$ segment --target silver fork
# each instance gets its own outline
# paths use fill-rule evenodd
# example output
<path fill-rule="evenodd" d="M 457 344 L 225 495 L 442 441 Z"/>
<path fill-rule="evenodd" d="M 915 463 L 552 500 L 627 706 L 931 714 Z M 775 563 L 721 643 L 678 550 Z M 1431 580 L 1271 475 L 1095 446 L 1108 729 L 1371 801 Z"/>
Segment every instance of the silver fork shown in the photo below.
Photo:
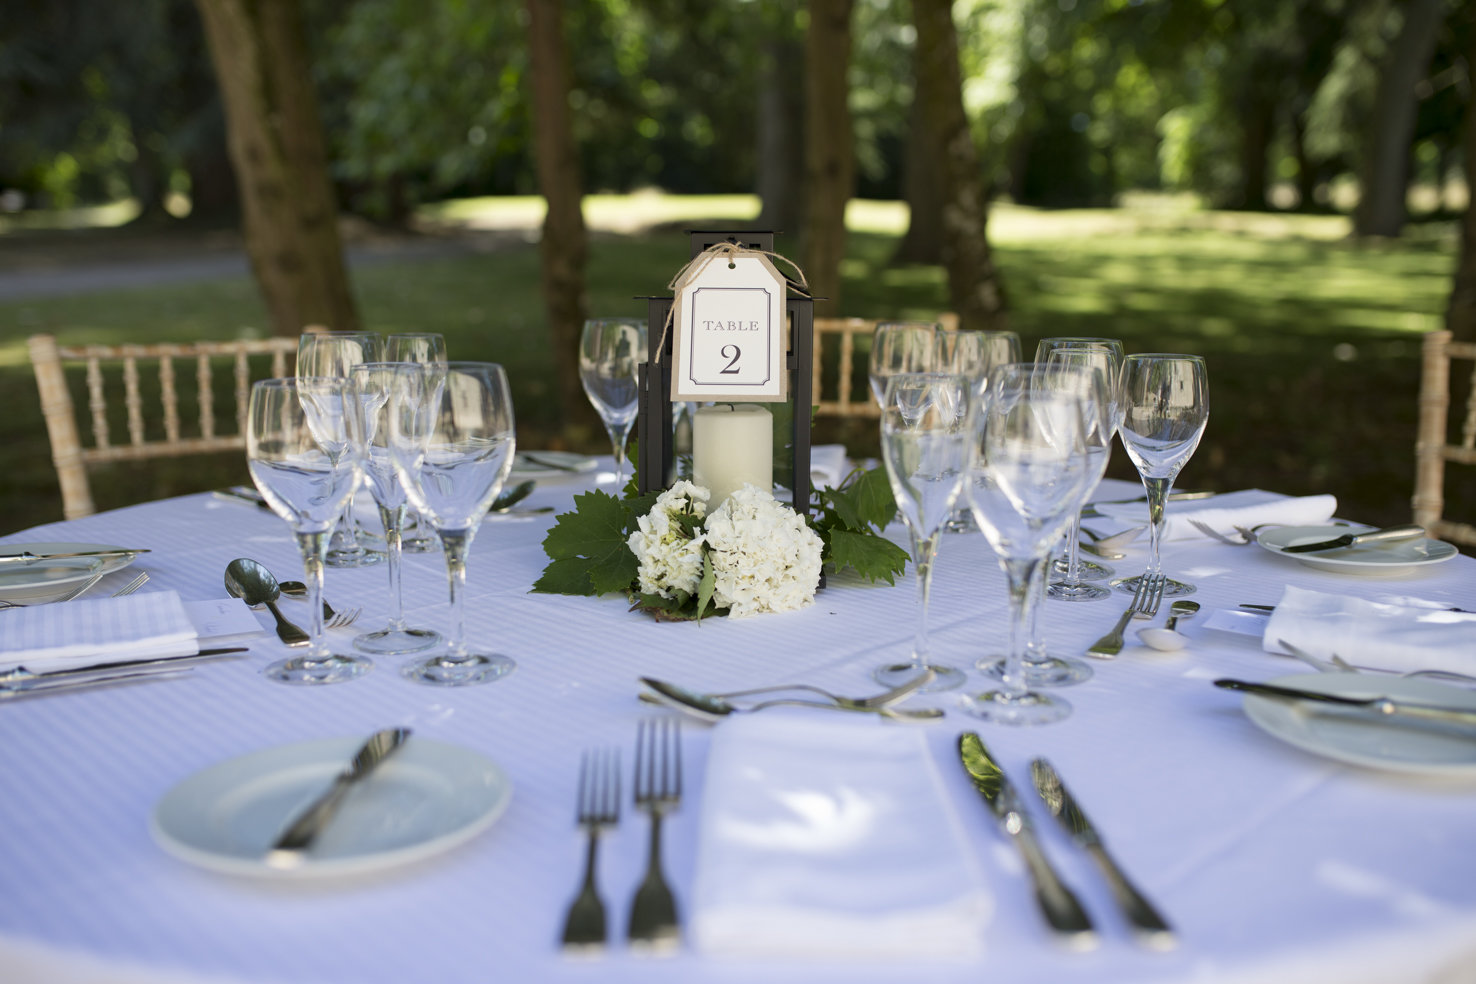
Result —
<path fill-rule="evenodd" d="M 325 623 L 325 628 L 336 628 L 351 625 L 362 613 L 362 608 L 356 607 L 352 609 L 336 611 Z"/>
<path fill-rule="evenodd" d="M 1292 656 L 1323 673 L 1341 673 L 1386 672 L 1405 678 L 1416 678 L 1425 677 L 1463 683 L 1476 683 L 1476 676 L 1440 669 L 1421 669 L 1403 672 L 1393 671 L 1384 671 L 1352 665 L 1333 652 L 1326 661 L 1282 639 L 1276 641 Z"/>
<path fill-rule="evenodd" d="M 1161 573 L 1141 576 L 1132 600 L 1112 630 L 1094 643 L 1086 651 L 1086 655 L 1110 659 L 1119 654 L 1124 644 L 1124 632 L 1129 621 L 1135 617 L 1150 618 L 1157 613 L 1165 585 L 1166 576 Z"/>
<path fill-rule="evenodd" d="M 149 580 L 149 576 L 148 572 L 140 572 L 126 584 L 113 593 L 112 597 L 122 597 L 133 593 L 141 587 Z"/>
<path fill-rule="evenodd" d="M 643 719 L 638 725 L 634 782 L 636 808 L 650 816 L 650 839 L 646 873 L 633 901 L 628 937 L 631 944 L 657 950 L 670 950 L 679 943 L 680 935 L 675 902 L 661 867 L 661 829 L 664 815 L 679 806 L 682 794 L 682 772 L 680 722 L 676 718 Z"/>
<path fill-rule="evenodd" d="M 101 569 L 94 572 L 83 582 L 75 588 L 61 596 L 48 602 L 32 602 L 22 603 L 5 601 L 0 603 L 0 608 L 10 608 L 27 607 L 37 604 L 49 604 L 69 601 L 77 598 L 90 589 L 107 573 Z"/>
<path fill-rule="evenodd" d="M 589 950 L 603 947 L 607 938 L 605 906 L 597 890 L 596 874 L 599 836 L 606 829 L 618 824 L 621 793 L 619 749 L 606 748 L 585 751 L 581 757 L 576 813 L 577 825 L 587 833 L 587 852 L 581 887 L 566 916 L 562 945 L 567 950 Z"/>

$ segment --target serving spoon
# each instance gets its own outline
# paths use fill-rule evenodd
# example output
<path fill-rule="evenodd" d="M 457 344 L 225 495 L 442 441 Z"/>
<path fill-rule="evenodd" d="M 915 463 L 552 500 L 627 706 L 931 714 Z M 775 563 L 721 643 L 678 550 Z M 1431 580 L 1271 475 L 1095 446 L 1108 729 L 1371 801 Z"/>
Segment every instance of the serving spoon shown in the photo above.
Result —
<path fill-rule="evenodd" d="M 1172 603 L 1170 609 L 1170 616 L 1162 628 L 1148 627 L 1138 630 L 1139 639 L 1151 648 L 1161 651 L 1176 651 L 1187 646 L 1188 638 L 1176 629 L 1177 622 L 1182 618 L 1189 618 L 1199 611 L 1200 605 L 1196 602 L 1188 600 L 1179 600 Z"/>
<path fill-rule="evenodd" d="M 275 604 L 280 595 L 280 587 L 274 576 L 261 564 L 248 558 L 238 558 L 228 564 L 224 577 L 225 587 L 232 596 L 241 599 L 250 606 L 265 605 L 275 618 L 277 633 L 282 642 L 290 646 L 308 645 L 309 637 L 305 631 L 284 617 Z"/>

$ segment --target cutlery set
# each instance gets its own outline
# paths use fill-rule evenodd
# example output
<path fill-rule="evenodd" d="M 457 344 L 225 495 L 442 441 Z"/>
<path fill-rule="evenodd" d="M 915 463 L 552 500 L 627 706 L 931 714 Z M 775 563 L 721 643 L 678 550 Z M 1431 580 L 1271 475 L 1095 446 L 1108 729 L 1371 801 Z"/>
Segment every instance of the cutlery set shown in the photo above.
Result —
<path fill-rule="evenodd" d="M 680 721 L 670 718 L 641 720 L 638 725 L 632 798 L 636 809 L 649 817 L 649 837 L 646 870 L 632 902 L 627 935 L 631 948 L 653 953 L 671 953 L 680 943 L 680 922 L 675 900 L 662 868 L 661 832 L 665 815 L 679 808 L 682 797 L 682 766 Z M 605 748 L 586 751 L 581 758 L 575 819 L 587 838 L 584 869 L 578 892 L 567 913 L 561 943 L 565 952 L 589 954 L 603 950 L 608 940 L 606 909 L 596 883 L 599 836 L 618 825 L 621 799 L 621 774 L 619 749 Z"/>
<path fill-rule="evenodd" d="M 807 684 L 786 684 L 720 694 L 702 693 L 649 677 L 641 677 L 641 682 L 650 689 L 639 696 L 645 701 L 673 708 L 705 721 L 714 722 L 735 713 L 749 713 L 776 706 L 797 706 L 870 713 L 896 720 L 929 720 L 944 716 L 944 711 L 936 708 L 900 709 L 892 706 L 922 688 L 934 678 L 934 671 L 929 667 L 914 678 L 883 693 L 865 698 L 852 698 L 840 696 Z M 782 698 L 745 705 L 731 703 L 730 698 L 803 690 L 824 697 L 828 702 Z"/>
<path fill-rule="evenodd" d="M 961 733 L 957 745 L 963 768 L 997 820 L 1002 831 L 1018 846 L 1033 884 L 1038 907 L 1060 941 L 1071 950 L 1087 950 L 1097 945 L 1099 939 L 1089 914 L 1054 869 L 1036 837 L 1030 816 L 1018 791 L 975 732 Z M 1041 799 L 1075 844 L 1086 850 L 1101 869 L 1122 912 L 1142 945 L 1161 950 L 1172 948 L 1177 942 L 1173 929 L 1127 877 L 1106 850 L 1101 837 L 1065 787 L 1055 769 L 1042 757 L 1031 762 L 1032 781 Z"/>

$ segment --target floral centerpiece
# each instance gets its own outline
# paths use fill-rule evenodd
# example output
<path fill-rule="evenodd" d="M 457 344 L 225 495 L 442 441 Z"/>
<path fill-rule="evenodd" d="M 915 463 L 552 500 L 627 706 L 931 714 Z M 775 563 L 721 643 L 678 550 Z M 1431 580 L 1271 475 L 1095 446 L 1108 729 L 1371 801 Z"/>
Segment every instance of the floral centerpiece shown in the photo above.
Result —
<path fill-rule="evenodd" d="M 536 592 L 580 595 L 627 594 L 633 607 L 661 619 L 693 620 L 716 614 L 738 617 L 803 608 L 812 602 L 824 569 L 850 569 L 866 580 L 892 582 L 905 568 L 907 552 L 879 534 L 896 512 L 891 490 L 882 470 L 853 473 L 839 488 L 818 489 L 815 517 L 803 516 L 761 489 L 746 485 L 709 512 L 710 490 L 684 480 L 659 493 L 639 496 L 633 479 L 620 498 L 597 490 L 575 496 L 575 511 L 561 514 L 542 544 L 551 561 L 532 589 Z"/>

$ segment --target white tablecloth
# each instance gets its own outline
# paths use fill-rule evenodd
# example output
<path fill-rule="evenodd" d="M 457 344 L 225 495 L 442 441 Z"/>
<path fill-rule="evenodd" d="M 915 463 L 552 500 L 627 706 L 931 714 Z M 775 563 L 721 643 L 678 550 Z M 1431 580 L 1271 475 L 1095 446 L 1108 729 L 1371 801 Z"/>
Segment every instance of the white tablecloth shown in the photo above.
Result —
<path fill-rule="evenodd" d="M 640 958 L 619 945 L 592 962 L 564 958 L 555 943 L 584 858 L 572 811 L 579 751 L 595 743 L 633 744 L 640 674 L 713 690 L 800 680 L 851 693 L 873 692 L 870 669 L 908 651 L 915 591 L 836 578 L 803 613 L 666 625 L 626 612 L 626 602 L 529 595 L 549 518 L 488 520 L 472 548 L 470 630 L 519 662 L 507 680 L 467 689 L 431 689 L 402 680 L 391 657 L 360 682 L 321 688 L 282 687 L 258 675 L 283 650 L 270 634 L 253 639 L 251 658 L 200 667 L 188 679 L 11 702 L 0 709 L 0 981 L 219 981 L 288 984 L 526 981 L 1060 981 L 1471 981 L 1476 950 L 1476 781 L 1422 779 L 1339 764 L 1286 746 L 1251 725 L 1236 696 L 1208 685 L 1218 675 L 1265 679 L 1302 669 L 1247 638 L 1203 630 L 1204 616 L 1184 624 L 1193 645 L 1170 655 L 1131 645 L 1086 684 L 1064 691 L 1076 710 L 1063 724 L 1019 730 L 984 725 L 953 710 L 951 695 L 920 698 L 951 709 L 925 732 L 996 905 L 980 961 L 814 962 L 704 959 L 687 950 L 665 959 Z M 391 723 L 480 751 L 508 769 L 515 789 L 507 814 L 478 838 L 434 859 L 346 883 L 278 885 L 200 871 L 166 854 L 150 840 L 148 818 L 159 797 L 186 777 L 226 758 L 280 743 L 363 734 Z M 266 512 L 205 495 L 152 503 L 6 537 L 151 546 L 136 565 L 187 600 L 224 597 L 221 574 L 230 559 L 250 555 L 286 577 L 301 569 L 285 524 Z M 1048 851 L 1103 929 L 1103 946 L 1085 955 L 1055 949 L 1033 904 L 1020 857 L 998 831 L 953 759 L 958 732 L 977 728 L 1030 800 Z M 1052 759 L 1128 871 L 1179 927 L 1183 945 L 1168 955 L 1134 946 L 1096 870 L 1057 830 L 1028 790 L 1028 760 L 1039 754 Z M 935 573 L 933 636 L 937 658 L 968 664 L 1003 643 L 1006 605 L 1002 577 L 980 534 L 946 536 Z M 1196 582 L 1205 612 L 1243 602 L 1276 603 L 1286 583 L 1368 597 L 1391 591 L 1390 581 L 1321 573 L 1252 547 L 1175 542 L 1165 550 L 1167 568 Z M 667 822 L 666 858 L 680 904 L 689 900 L 709 729 L 693 723 L 686 729 L 687 805 Z M 620 937 L 644 860 L 647 823 L 632 811 L 605 841 L 601 878 Z M 1124 598 L 1100 603 L 1049 603 L 1042 619 L 1048 644 L 1075 655 L 1114 622 Z M 1476 563 L 1465 557 L 1397 579 L 1400 592 L 1476 608 Z M 444 625 L 446 588 L 440 554 L 407 557 L 405 600 L 415 621 Z M 328 571 L 329 600 L 382 611 L 388 581 L 382 568 Z M 529 503 L 565 505 L 583 478 L 540 485 Z M 1126 574 L 1141 569 L 1147 540 L 1116 566 Z M 1133 486 L 1107 482 L 1101 498 L 1132 494 Z"/>

